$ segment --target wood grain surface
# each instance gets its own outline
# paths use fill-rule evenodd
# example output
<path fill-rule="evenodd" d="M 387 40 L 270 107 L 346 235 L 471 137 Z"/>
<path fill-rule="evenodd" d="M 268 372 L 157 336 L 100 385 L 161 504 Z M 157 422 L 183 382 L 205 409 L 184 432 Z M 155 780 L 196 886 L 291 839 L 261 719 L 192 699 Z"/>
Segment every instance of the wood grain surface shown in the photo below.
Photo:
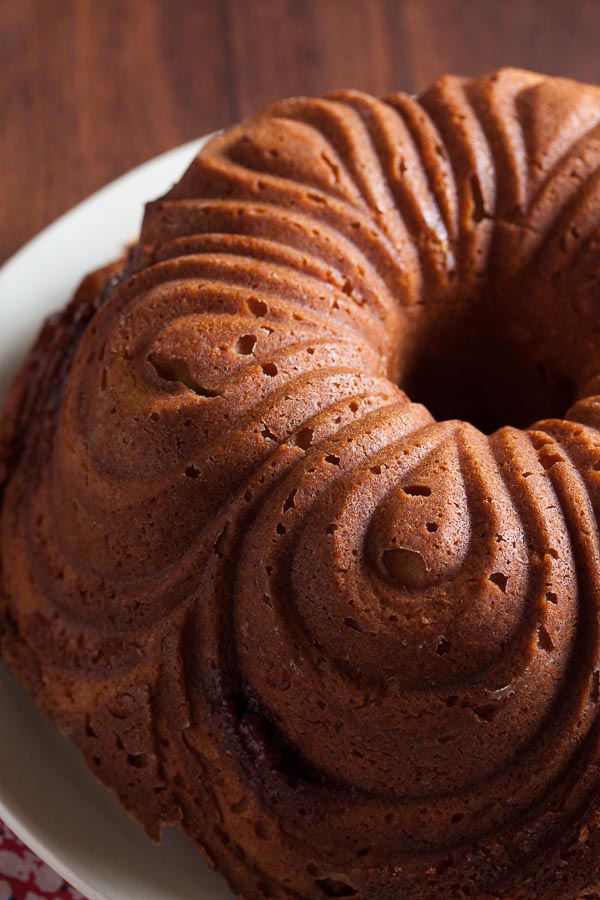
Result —
<path fill-rule="evenodd" d="M 392 90 L 419 91 L 444 71 L 476 75 L 503 65 L 515 65 L 600 83 L 600 0 L 0 0 L 0 263 L 58 215 L 119 174 L 162 151 L 248 115 L 280 97 L 350 86 L 380 94 Z"/>

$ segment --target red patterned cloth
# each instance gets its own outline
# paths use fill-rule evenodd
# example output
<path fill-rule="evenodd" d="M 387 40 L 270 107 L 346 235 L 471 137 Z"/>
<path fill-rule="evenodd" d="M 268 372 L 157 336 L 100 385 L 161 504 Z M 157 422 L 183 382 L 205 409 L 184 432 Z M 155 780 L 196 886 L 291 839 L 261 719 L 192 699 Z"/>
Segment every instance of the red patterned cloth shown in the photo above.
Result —
<path fill-rule="evenodd" d="M 68 885 L 53 871 L 19 841 L 0 820 L 0 900 L 83 900 L 82 895 Z"/>

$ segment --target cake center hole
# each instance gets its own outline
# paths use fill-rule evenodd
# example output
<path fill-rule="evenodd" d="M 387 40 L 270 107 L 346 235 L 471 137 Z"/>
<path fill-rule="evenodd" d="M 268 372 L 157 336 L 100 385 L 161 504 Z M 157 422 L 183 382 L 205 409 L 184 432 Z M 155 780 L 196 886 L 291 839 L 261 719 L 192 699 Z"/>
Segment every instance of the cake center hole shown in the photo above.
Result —
<path fill-rule="evenodd" d="M 458 419 L 469 422 L 487 435 L 506 425 L 524 428 L 543 418 L 562 418 L 575 399 L 575 384 L 559 354 L 550 350 L 532 330 L 528 331 L 517 323 L 511 324 L 486 316 L 472 314 L 440 318 L 425 325 L 414 340 L 399 382 L 412 401 L 424 404 L 437 420 Z"/>

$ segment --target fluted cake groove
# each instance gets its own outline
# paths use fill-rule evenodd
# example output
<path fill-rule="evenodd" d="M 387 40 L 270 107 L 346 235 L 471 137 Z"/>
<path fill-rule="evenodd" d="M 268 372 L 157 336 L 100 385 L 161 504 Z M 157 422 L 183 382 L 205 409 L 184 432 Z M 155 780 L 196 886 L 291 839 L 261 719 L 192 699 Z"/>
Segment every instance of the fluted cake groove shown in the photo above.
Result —
<path fill-rule="evenodd" d="M 8 394 L 0 431 L 2 656 L 54 723 L 80 747 L 94 772 L 156 839 L 165 823 L 178 823 L 240 896 L 253 900 L 355 896 L 358 900 L 571 900 L 600 897 L 599 727 L 600 457 L 600 90 L 591 86 L 508 68 L 477 80 L 445 76 L 416 100 L 399 93 L 379 100 L 354 90 L 285 101 L 211 139 L 170 192 L 147 205 L 139 241 L 124 259 L 86 278 L 66 311 L 50 319 Z"/>

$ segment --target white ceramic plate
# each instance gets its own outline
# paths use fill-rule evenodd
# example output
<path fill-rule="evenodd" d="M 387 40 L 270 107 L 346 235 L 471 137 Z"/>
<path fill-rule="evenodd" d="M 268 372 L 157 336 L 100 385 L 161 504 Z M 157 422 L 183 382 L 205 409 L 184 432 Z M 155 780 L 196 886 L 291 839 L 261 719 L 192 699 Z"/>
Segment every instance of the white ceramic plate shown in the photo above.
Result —
<path fill-rule="evenodd" d="M 45 861 L 90 900 L 227 900 L 232 897 L 187 839 L 175 829 L 166 829 L 160 846 L 155 846 L 121 809 L 113 796 L 96 782 L 77 750 L 55 731 L 0 664 L 0 818 Z M 164 193 L 186 168 L 201 142 L 195 141 L 168 152 L 124 175 L 70 211 L 36 237 L 0 269 L 0 399 L 15 370 L 48 314 L 65 305 L 83 275 L 116 257 L 139 230 L 144 202 Z"/>

